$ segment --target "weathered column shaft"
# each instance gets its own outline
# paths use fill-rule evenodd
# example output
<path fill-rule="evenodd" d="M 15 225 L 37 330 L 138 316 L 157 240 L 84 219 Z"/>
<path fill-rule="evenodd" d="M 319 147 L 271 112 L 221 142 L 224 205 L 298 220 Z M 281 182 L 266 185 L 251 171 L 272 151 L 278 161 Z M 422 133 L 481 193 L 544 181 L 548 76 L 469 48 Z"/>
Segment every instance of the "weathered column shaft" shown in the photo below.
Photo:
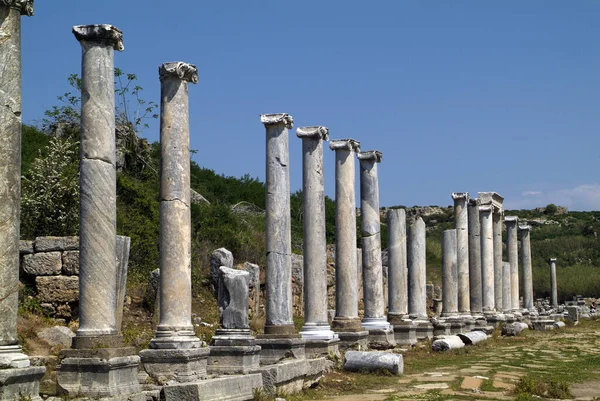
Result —
<path fill-rule="evenodd" d="M 523 283 L 523 308 L 531 310 L 534 308 L 533 289 L 532 266 L 530 238 L 530 234 L 531 226 L 519 226 L 519 228 L 521 239 L 521 260 Z"/>
<path fill-rule="evenodd" d="M 198 73 L 195 66 L 181 62 L 164 63 L 159 69 L 161 88 L 160 137 L 161 155 L 160 210 L 160 321 L 156 335 L 179 336 L 195 336 L 191 319 L 191 236 L 189 126 L 188 82 L 198 83 Z"/>
<path fill-rule="evenodd" d="M 116 181 L 114 69 L 114 50 L 123 50 L 122 35 L 118 29 L 109 25 L 74 26 L 73 31 L 82 48 L 82 83 L 80 160 L 80 243 L 79 306 L 80 316 L 78 336 L 118 335 L 116 325 Z"/>
<path fill-rule="evenodd" d="M 442 316 L 455 316 L 458 312 L 458 299 L 457 284 L 458 280 L 457 261 L 457 230 L 453 229 L 442 232 Z"/>
<path fill-rule="evenodd" d="M 502 235 L 502 213 L 496 210 L 494 210 L 492 218 L 493 222 L 493 236 L 494 258 L 494 302 L 497 310 L 500 311 L 503 309 L 503 280 Z"/>
<path fill-rule="evenodd" d="M 511 273 L 510 277 L 511 281 L 511 309 L 514 311 L 518 311 L 520 307 L 519 302 L 519 274 L 518 251 L 518 233 L 517 229 L 518 219 L 516 216 L 505 216 L 505 223 L 507 230 L 507 250 L 508 262 L 510 263 Z"/>
<path fill-rule="evenodd" d="M 406 224 L 406 214 L 404 209 L 389 209 L 387 213 L 388 235 L 388 295 L 389 299 L 388 312 L 388 320 L 392 321 L 408 317 L 408 280 L 407 257 Z"/>
<path fill-rule="evenodd" d="M 488 205 L 482 205 L 479 207 L 480 217 L 480 226 L 481 254 L 482 276 L 482 308 L 484 312 L 493 312 L 495 307 L 494 288 L 494 257 L 493 234 L 492 207 Z"/>
<path fill-rule="evenodd" d="M 408 307 L 410 317 L 414 319 L 427 319 L 426 300 L 426 231 L 425 224 L 420 216 L 415 222 L 410 228 L 408 234 L 408 249 L 407 253 L 409 290 Z"/>
<path fill-rule="evenodd" d="M 482 314 L 482 275 L 481 252 L 479 205 L 477 199 L 470 199 L 468 206 L 468 231 L 469 249 L 469 281 L 470 303 L 470 307 L 472 314 Z"/>
<path fill-rule="evenodd" d="M 332 140 L 329 148 L 334 150 L 336 159 L 335 177 L 336 181 L 335 188 L 336 213 L 335 220 L 336 266 L 336 315 L 332 326 L 338 331 L 351 330 L 361 330 L 360 321 L 358 315 L 358 291 L 356 213 L 355 184 L 355 155 L 359 150 L 360 142 L 350 139 Z"/>
<path fill-rule="evenodd" d="M 551 296 L 551 305 L 554 309 L 558 307 L 557 280 L 556 271 L 556 259 L 552 257 L 549 261 L 550 265 L 550 274 Z"/>
<path fill-rule="evenodd" d="M 266 127 L 266 272 L 266 315 L 265 334 L 296 334 L 293 324 L 292 295 L 290 201 L 289 154 L 288 131 L 293 125 L 293 118 L 287 114 L 266 114 L 261 116 L 261 121 Z"/>
<path fill-rule="evenodd" d="M 502 270 L 503 276 L 502 285 L 503 301 L 502 308 L 503 312 L 510 312 L 512 309 L 511 284 L 511 266 L 509 262 L 502 262 Z"/>
<path fill-rule="evenodd" d="M 385 304 L 383 286 L 383 270 L 381 254 L 378 173 L 378 165 L 381 161 L 381 151 L 366 151 L 358 153 L 360 168 L 361 218 L 362 251 L 363 261 L 363 279 L 364 311 L 363 328 L 388 328 L 389 324 L 385 316 Z"/>
<path fill-rule="evenodd" d="M 302 139 L 303 171 L 303 204 L 304 260 L 304 307 L 305 321 L 304 326 L 300 334 L 304 338 L 332 339 L 333 335 L 328 324 L 327 307 L 327 266 L 324 180 L 323 151 L 323 141 L 328 139 L 328 129 L 324 127 L 302 127 L 297 129 L 297 136 Z"/>
<path fill-rule="evenodd" d="M 21 113 L 22 109 L 21 92 L 21 15 L 33 15 L 33 2 L 18 3 L 5 1 L 3 5 L 0 1 L 0 73 L 0 183 L 0 253 L 0 346 L 18 345 L 17 326 L 19 272 L 20 209 L 21 193 Z"/>
<path fill-rule="evenodd" d="M 462 313 L 470 313 L 470 297 L 469 266 L 469 242 L 468 215 L 467 204 L 469 197 L 468 193 L 453 193 L 452 197 L 454 201 L 454 211 L 457 247 L 457 269 L 458 275 L 457 279 L 458 297 L 458 311 Z"/>

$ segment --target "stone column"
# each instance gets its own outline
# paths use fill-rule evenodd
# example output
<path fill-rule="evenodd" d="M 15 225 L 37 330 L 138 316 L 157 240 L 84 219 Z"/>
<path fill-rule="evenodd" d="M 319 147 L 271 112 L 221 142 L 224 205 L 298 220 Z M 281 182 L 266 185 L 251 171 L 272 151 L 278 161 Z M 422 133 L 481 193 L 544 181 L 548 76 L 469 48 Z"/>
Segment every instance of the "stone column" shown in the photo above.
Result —
<path fill-rule="evenodd" d="M 413 225 L 410 227 L 408 235 L 408 250 L 407 254 L 408 264 L 408 274 L 409 290 L 408 307 L 410 319 L 427 319 L 426 300 L 426 231 L 425 224 L 420 216 L 418 217 Z"/>
<path fill-rule="evenodd" d="M 511 277 L 511 266 L 509 262 L 502 262 L 502 271 L 503 275 L 502 284 L 503 299 L 502 310 L 505 313 L 510 313 L 512 310 Z"/>
<path fill-rule="evenodd" d="M 457 283 L 458 279 L 457 262 L 457 230 L 452 229 L 450 230 L 445 230 L 442 234 L 442 312 L 441 316 L 444 317 L 456 316 L 458 313 L 458 298 Z"/>
<path fill-rule="evenodd" d="M 2 0 L 0 4 L 0 66 L 0 135 L 0 324 L 0 375 L 2 379 L 0 386 L 0 400 L 30 398 L 35 401 L 42 400 L 39 396 L 39 381 L 45 372 L 45 367 L 30 367 L 29 358 L 22 351 L 18 341 L 17 329 L 19 269 L 20 212 L 21 190 L 21 114 L 22 110 L 21 91 L 21 15 L 33 16 L 33 0 Z"/>
<path fill-rule="evenodd" d="M 352 139 L 343 139 L 330 141 L 330 149 L 335 151 L 336 163 L 335 176 L 336 180 L 335 195 L 336 206 L 335 229 L 336 251 L 336 314 L 332 324 L 334 330 L 342 332 L 357 332 L 363 330 L 358 315 L 358 294 L 357 254 L 355 181 L 355 155 L 360 149 L 360 143 Z"/>
<path fill-rule="evenodd" d="M 279 335 L 296 336 L 293 323 L 292 296 L 291 251 L 290 200 L 289 155 L 288 131 L 293 125 L 293 118 L 286 113 L 261 115 L 261 122 L 265 125 L 266 131 L 266 277 L 266 321 L 264 331 L 265 335 Z"/>
<path fill-rule="evenodd" d="M 116 179 L 114 69 L 114 50 L 123 51 L 122 32 L 110 25 L 75 26 L 72 31 L 82 47 L 82 84 L 80 174 L 80 223 L 79 328 L 73 343 L 74 348 L 93 348 L 98 343 L 106 345 L 109 341 L 113 347 L 122 344 L 116 326 Z"/>
<path fill-rule="evenodd" d="M 303 169 L 303 204 L 304 256 L 304 302 L 305 322 L 300 334 L 302 338 L 314 340 L 332 340 L 335 336 L 328 323 L 327 308 L 327 268 L 325 207 L 324 188 L 323 141 L 328 141 L 328 131 L 326 127 L 299 127 L 296 132 L 297 136 L 302 139 Z"/>
<path fill-rule="evenodd" d="M 558 306 L 557 282 L 556 271 L 556 258 L 551 258 L 549 259 L 550 269 L 550 273 L 551 295 L 551 306 L 556 309 Z"/>
<path fill-rule="evenodd" d="M 481 252 L 479 204 L 477 199 L 470 199 L 468 205 L 468 223 L 469 255 L 469 273 L 470 305 L 471 313 L 475 316 L 482 315 L 482 275 Z"/>
<path fill-rule="evenodd" d="M 408 318 L 408 282 L 406 228 L 406 218 L 404 209 L 389 209 L 387 213 L 388 235 L 388 292 L 389 296 L 388 319 L 393 324 L 398 323 L 404 319 Z"/>
<path fill-rule="evenodd" d="M 469 198 L 469 193 L 453 193 L 452 197 L 454 201 L 454 211 L 457 247 L 458 297 L 458 311 L 462 314 L 470 314 L 470 303 L 469 260 L 469 243 L 468 214 L 467 205 Z"/>
<path fill-rule="evenodd" d="M 531 227 L 527 225 L 519 226 L 519 228 L 521 239 L 521 260 L 523 283 L 523 307 L 525 310 L 534 311 L 533 281 L 532 274 L 532 261 L 531 256 L 530 235 Z"/>
<path fill-rule="evenodd" d="M 479 209 L 480 215 L 480 228 L 482 277 L 482 308 L 484 313 L 493 313 L 495 310 L 494 285 L 494 253 L 493 232 L 492 209 L 492 205 L 480 205 Z"/>
<path fill-rule="evenodd" d="M 160 65 L 159 72 L 161 87 L 161 114 L 160 135 L 161 157 L 160 204 L 160 321 L 154 338 L 150 344 L 150 348 L 200 348 L 200 341 L 195 335 L 191 319 L 191 232 L 190 187 L 189 122 L 188 89 L 189 82 L 194 84 L 198 82 L 198 71 L 194 65 L 181 62 L 171 62 Z"/>
<path fill-rule="evenodd" d="M 503 211 L 495 208 L 493 214 L 492 221 L 493 219 L 493 236 L 494 258 L 494 295 L 496 310 L 499 312 L 503 310 L 503 278 L 502 237 L 502 231 Z"/>
<path fill-rule="evenodd" d="M 511 308 L 513 312 L 517 312 L 520 310 L 519 299 L 519 275 L 518 271 L 519 267 L 518 258 L 518 234 L 517 230 L 518 218 L 517 216 L 505 216 L 505 224 L 507 231 L 507 255 L 511 270 L 510 278 L 511 282 Z"/>
<path fill-rule="evenodd" d="M 387 330 L 390 326 L 386 318 L 383 287 L 383 271 L 381 253 L 378 176 L 377 164 L 381 162 L 382 154 L 378 151 L 365 151 L 357 154 L 360 166 L 361 223 L 363 270 L 364 318 L 361 325 L 367 330 L 378 329 Z"/>

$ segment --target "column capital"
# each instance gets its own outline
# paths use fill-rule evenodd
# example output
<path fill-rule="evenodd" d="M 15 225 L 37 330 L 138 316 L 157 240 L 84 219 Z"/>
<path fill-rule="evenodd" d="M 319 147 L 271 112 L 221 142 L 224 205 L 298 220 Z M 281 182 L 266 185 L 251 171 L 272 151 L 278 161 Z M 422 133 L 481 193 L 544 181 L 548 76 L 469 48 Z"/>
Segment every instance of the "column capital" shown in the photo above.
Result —
<path fill-rule="evenodd" d="M 481 204 L 479 198 L 469 198 L 468 203 L 469 205 L 474 206 L 479 206 Z"/>
<path fill-rule="evenodd" d="M 467 192 L 458 192 L 454 193 L 453 191 L 452 195 L 451 195 L 453 200 L 456 200 L 465 199 L 468 203 L 469 199 L 469 193 Z"/>
<path fill-rule="evenodd" d="M 307 126 L 305 127 L 298 127 L 296 131 L 296 135 L 300 138 L 315 139 L 327 141 L 329 138 L 329 131 L 327 127 L 321 126 Z"/>
<path fill-rule="evenodd" d="M 517 224 L 519 219 L 518 216 L 505 216 L 504 220 L 505 222 L 505 224 L 513 223 Z"/>
<path fill-rule="evenodd" d="M 479 212 L 482 213 L 492 213 L 493 211 L 493 209 L 492 205 L 480 205 L 479 208 Z"/>
<path fill-rule="evenodd" d="M 549 264 L 550 262 L 551 264 L 556 262 L 557 259 L 555 258 L 550 258 L 549 260 Z"/>
<path fill-rule="evenodd" d="M 331 140 L 329 146 L 331 150 L 347 150 L 356 152 L 360 152 L 360 142 L 353 139 L 338 139 L 336 140 Z"/>
<path fill-rule="evenodd" d="M 112 25 L 106 24 L 94 24 L 92 25 L 80 25 L 72 27 L 72 31 L 78 41 L 86 41 L 103 43 L 111 46 L 118 51 L 123 51 L 124 47 L 122 35 L 122 31 Z"/>
<path fill-rule="evenodd" d="M 364 161 L 372 161 L 378 163 L 380 163 L 382 159 L 382 154 L 380 151 L 374 150 L 370 150 L 368 151 L 361 151 L 357 153 L 357 156 L 359 160 Z"/>
<path fill-rule="evenodd" d="M 531 231 L 532 227 L 528 225 L 520 225 L 519 227 L 519 231 L 529 231 L 527 232 Z"/>
<path fill-rule="evenodd" d="M 159 68 L 159 77 L 161 82 L 165 79 L 170 77 L 174 77 L 195 84 L 199 82 L 198 71 L 195 65 L 183 62 L 168 62 L 162 64 Z"/>
<path fill-rule="evenodd" d="M 266 125 L 284 124 L 286 128 L 291 129 L 293 126 L 294 121 L 292 116 L 286 113 L 277 113 L 273 114 L 260 114 L 261 122 Z"/>
<path fill-rule="evenodd" d="M 480 200 L 480 204 L 484 205 L 489 204 L 494 207 L 494 212 L 499 213 L 503 213 L 503 202 L 504 198 L 496 192 L 490 192 L 477 192 Z"/>
<path fill-rule="evenodd" d="M 21 15 L 34 16 L 34 0 L 0 0 L 0 4 L 2 4 L 11 8 L 14 8 L 20 11 Z"/>

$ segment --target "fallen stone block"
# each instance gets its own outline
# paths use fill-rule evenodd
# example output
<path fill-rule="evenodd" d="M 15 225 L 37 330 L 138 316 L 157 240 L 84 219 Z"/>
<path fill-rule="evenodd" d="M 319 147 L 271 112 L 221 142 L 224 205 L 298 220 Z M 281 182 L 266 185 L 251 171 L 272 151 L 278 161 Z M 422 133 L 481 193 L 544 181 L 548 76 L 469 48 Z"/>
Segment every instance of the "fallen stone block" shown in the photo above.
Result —
<path fill-rule="evenodd" d="M 385 352 L 361 351 L 347 351 L 345 357 L 346 361 L 344 367 L 345 370 L 352 371 L 360 371 L 364 370 L 369 371 L 374 371 L 382 369 L 386 370 L 395 375 L 402 375 L 404 366 L 402 355 L 393 353 Z"/>
<path fill-rule="evenodd" d="M 37 333 L 37 336 L 46 342 L 51 346 L 61 345 L 66 348 L 70 348 L 72 344 L 72 339 L 75 335 L 68 327 L 62 326 L 53 326 L 55 327 L 46 328 Z"/>
<path fill-rule="evenodd" d="M 511 324 L 507 324 L 502 327 L 502 332 L 500 333 L 504 336 L 516 336 L 526 329 L 528 329 L 528 325 L 526 323 L 520 322 L 516 322 Z"/>
<path fill-rule="evenodd" d="M 566 324 L 564 322 L 560 321 L 555 321 L 553 325 L 555 329 L 559 329 L 567 327 L 566 326 Z"/>
<path fill-rule="evenodd" d="M 455 349 L 462 348 L 466 345 L 459 336 L 454 335 L 452 336 L 445 336 L 441 338 L 436 339 L 432 344 L 432 351 L 445 351 Z"/>
<path fill-rule="evenodd" d="M 462 340 L 465 345 L 474 345 L 479 343 L 488 339 L 488 338 L 487 334 L 481 331 L 472 331 L 470 332 L 458 334 L 458 337 Z"/>
<path fill-rule="evenodd" d="M 491 335 L 495 329 L 494 326 L 488 325 L 484 325 L 486 326 L 476 326 L 474 330 L 477 331 L 481 331 L 488 335 Z"/>

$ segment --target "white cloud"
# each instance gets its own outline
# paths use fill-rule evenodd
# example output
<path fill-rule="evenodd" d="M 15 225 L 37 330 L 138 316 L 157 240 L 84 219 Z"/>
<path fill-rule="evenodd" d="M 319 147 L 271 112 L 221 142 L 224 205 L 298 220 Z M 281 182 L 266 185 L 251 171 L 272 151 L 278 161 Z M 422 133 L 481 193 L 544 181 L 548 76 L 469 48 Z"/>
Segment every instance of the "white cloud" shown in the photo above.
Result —
<path fill-rule="evenodd" d="M 507 199 L 505 207 L 508 209 L 529 209 L 544 206 L 551 203 L 562 206 L 566 206 L 571 210 L 585 211 L 596 210 L 600 210 L 600 184 L 585 184 L 570 188 L 543 191 L 533 190 L 529 190 L 522 192 L 520 197 L 516 199 Z"/>
<path fill-rule="evenodd" d="M 521 194 L 521 195 L 525 197 L 530 196 L 536 196 L 542 194 L 542 192 L 540 191 L 526 191 Z"/>

